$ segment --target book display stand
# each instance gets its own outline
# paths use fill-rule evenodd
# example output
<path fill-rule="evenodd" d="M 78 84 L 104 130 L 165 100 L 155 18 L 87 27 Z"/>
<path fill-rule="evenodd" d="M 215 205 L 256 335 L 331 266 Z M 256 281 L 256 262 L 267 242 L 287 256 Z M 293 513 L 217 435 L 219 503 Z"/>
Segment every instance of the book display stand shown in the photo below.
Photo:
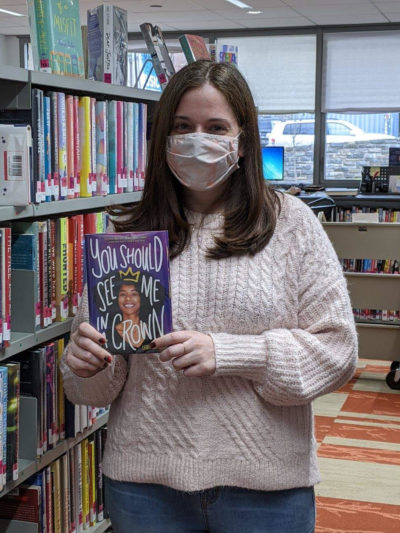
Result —
<path fill-rule="evenodd" d="M 150 118 L 156 102 L 159 98 L 159 93 L 93 81 L 37 72 L 6 66 L 0 66 L 0 110 L 29 110 L 31 106 L 31 88 L 51 89 L 78 95 L 90 95 L 98 99 L 121 100 L 147 103 Z M 35 322 L 36 291 L 33 272 L 13 270 L 12 274 L 11 291 L 12 316 L 10 345 L 0 351 L 0 361 L 5 362 L 9 358 L 23 351 L 61 336 L 70 331 L 72 317 L 60 322 L 56 322 L 43 329 L 37 329 Z M 107 423 L 108 413 L 100 415 L 93 426 L 72 438 L 61 441 L 52 449 L 37 458 L 35 437 L 37 433 L 36 398 L 21 397 L 20 410 L 20 451 L 18 480 L 7 483 L 0 494 L 0 498 L 19 485 L 35 473 L 43 469 Z M 8 206 L 0 207 L 0 223 L 12 224 L 16 220 L 26 219 L 31 221 L 41 217 L 47 217 L 100 210 L 106 206 L 133 203 L 140 199 L 142 192 L 127 193 L 47 202 L 19 207 Z M 8 533 L 38 532 L 38 525 L 0 519 L 0 531 Z M 110 525 L 110 521 L 106 519 L 87 529 L 88 533 L 103 533 Z"/>

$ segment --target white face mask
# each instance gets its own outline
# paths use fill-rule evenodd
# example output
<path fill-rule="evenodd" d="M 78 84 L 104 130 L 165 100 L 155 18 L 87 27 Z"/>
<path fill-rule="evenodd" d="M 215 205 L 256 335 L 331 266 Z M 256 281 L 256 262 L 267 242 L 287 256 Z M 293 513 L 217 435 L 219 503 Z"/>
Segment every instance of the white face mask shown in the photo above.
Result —
<path fill-rule="evenodd" d="M 190 189 L 198 191 L 204 191 L 212 188 L 226 180 L 238 167 L 239 153 L 238 155 L 239 134 L 235 137 L 210 134 L 200 132 L 169 136 L 167 142 L 167 162 L 171 171 L 182 184 Z"/>

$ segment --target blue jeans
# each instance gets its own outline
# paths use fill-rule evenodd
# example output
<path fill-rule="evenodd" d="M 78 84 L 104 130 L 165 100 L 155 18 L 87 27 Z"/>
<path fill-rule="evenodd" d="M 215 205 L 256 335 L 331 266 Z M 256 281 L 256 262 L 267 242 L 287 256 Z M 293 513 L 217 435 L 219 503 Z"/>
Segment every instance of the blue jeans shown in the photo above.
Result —
<path fill-rule="evenodd" d="M 313 533 L 315 525 L 315 501 L 313 487 L 274 491 L 262 491 L 250 490 L 233 487 L 218 487 L 193 493 L 184 492 L 160 485 L 116 481 L 105 477 L 105 492 L 106 504 L 115 533 Z"/>

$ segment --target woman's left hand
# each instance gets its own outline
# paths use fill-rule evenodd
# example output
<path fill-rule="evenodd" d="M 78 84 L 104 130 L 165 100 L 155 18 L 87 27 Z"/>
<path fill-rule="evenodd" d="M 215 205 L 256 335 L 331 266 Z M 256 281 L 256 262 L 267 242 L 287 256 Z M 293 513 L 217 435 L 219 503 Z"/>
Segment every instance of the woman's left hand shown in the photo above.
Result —
<path fill-rule="evenodd" d="M 162 362 L 166 362 L 172 359 L 172 364 L 177 371 L 183 371 L 183 374 L 190 377 L 208 376 L 213 374 L 216 369 L 216 363 L 214 343 L 212 339 L 209 335 L 194 331 L 177 331 L 165 335 L 156 339 L 152 342 L 152 347 L 159 349 L 159 357 Z"/>

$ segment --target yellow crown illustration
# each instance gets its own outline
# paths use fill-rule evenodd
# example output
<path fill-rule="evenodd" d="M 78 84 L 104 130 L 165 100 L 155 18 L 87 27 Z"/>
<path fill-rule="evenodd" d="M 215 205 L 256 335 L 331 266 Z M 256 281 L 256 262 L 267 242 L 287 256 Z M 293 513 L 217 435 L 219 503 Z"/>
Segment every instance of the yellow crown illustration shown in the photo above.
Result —
<path fill-rule="evenodd" d="M 139 283 L 140 271 L 136 271 L 135 274 L 132 270 L 132 267 L 128 267 L 127 271 L 120 270 L 119 273 L 120 279 L 124 281 L 130 281 L 135 283 Z"/>

